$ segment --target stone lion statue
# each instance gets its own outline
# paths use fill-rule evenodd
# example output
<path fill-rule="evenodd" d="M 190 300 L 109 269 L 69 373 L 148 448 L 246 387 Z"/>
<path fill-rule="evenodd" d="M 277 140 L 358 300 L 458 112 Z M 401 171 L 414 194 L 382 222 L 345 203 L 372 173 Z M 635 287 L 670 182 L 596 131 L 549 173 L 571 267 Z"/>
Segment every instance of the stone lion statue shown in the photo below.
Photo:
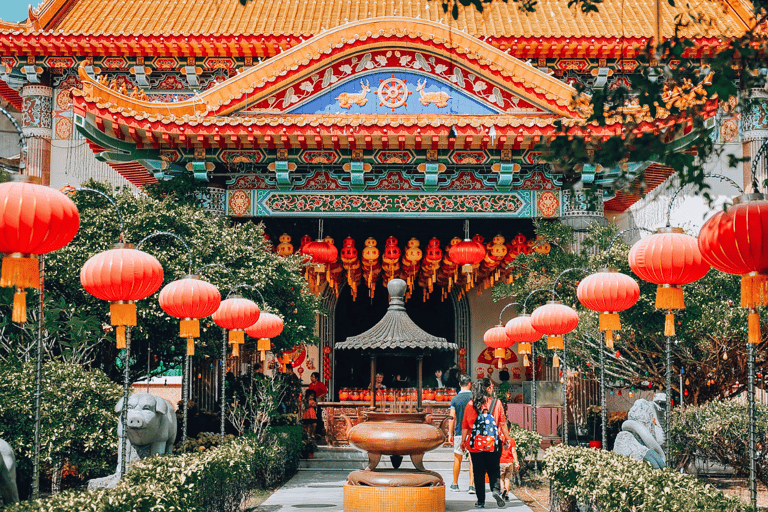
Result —
<path fill-rule="evenodd" d="M 628 418 L 622 425 L 622 431 L 617 435 L 614 445 L 614 452 L 640 460 L 647 460 L 655 468 L 662 468 L 666 466 L 666 457 L 661 445 L 665 442 L 663 425 L 665 414 L 666 395 L 662 393 L 657 393 L 652 401 L 641 399 L 637 400 L 628 412 Z"/>

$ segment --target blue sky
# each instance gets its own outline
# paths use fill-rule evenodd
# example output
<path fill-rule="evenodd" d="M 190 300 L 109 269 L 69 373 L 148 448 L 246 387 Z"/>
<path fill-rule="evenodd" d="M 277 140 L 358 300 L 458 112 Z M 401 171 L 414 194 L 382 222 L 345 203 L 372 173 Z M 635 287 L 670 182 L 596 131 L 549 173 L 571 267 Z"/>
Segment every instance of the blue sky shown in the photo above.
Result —
<path fill-rule="evenodd" d="M 39 0 L 13 0 L 0 0 L 0 20 L 15 22 L 21 21 L 27 18 L 28 7 L 31 2 L 36 7 L 39 2 Z"/>

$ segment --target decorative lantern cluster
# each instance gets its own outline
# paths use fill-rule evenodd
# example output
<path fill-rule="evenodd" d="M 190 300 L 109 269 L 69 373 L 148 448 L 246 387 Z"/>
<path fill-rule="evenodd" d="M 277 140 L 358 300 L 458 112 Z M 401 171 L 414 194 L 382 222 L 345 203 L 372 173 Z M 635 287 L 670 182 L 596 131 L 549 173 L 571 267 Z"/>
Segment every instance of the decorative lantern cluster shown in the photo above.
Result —
<path fill-rule="evenodd" d="M 762 338 L 760 330 L 760 319 L 757 308 L 768 304 L 768 199 L 764 194 L 743 194 L 734 199 L 734 204 L 725 211 L 719 212 L 705 223 L 700 230 L 698 244 L 702 257 L 713 267 L 725 273 L 741 275 L 741 307 L 749 308 L 748 325 L 748 343 L 759 343 Z"/>
<path fill-rule="evenodd" d="M 684 297 L 681 286 L 699 280 L 708 272 L 710 267 L 700 253 L 697 240 L 693 237 L 685 234 L 681 228 L 661 228 L 656 233 L 637 242 L 631 249 L 629 255 L 629 264 L 635 274 L 643 280 L 658 285 L 656 297 L 655 308 L 667 311 L 665 325 L 665 336 L 675 336 L 675 331 L 673 310 L 685 309 Z"/>
<path fill-rule="evenodd" d="M 639 298 L 640 291 L 637 282 L 630 277 L 614 270 L 605 270 L 589 276 L 582 280 L 577 288 L 577 297 L 581 304 L 591 310 L 599 312 L 599 330 L 605 331 L 605 340 L 607 348 L 613 348 L 613 332 L 621 328 L 618 312 L 623 311 L 633 306 Z"/>
<path fill-rule="evenodd" d="M 222 301 L 217 311 L 213 313 L 212 318 L 217 325 L 225 329 L 229 329 L 229 342 L 232 346 L 232 357 L 239 357 L 239 346 L 244 343 L 244 334 L 246 329 L 256 323 L 259 319 L 261 313 L 259 308 L 255 302 L 238 295 L 232 297 Z"/>
<path fill-rule="evenodd" d="M 0 216 L 0 252 L 4 253 L 0 278 L 0 286 L 15 288 L 12 322 L 26 323 L 26 295 L 25 288 L 40 288 L 39 264 L 36 256 L 55 251 L 67 245 L 78 232 L 80 221 L 79 213 L 73 202 L 64 194 L 48 187 L 26 182 L 15 181 L 0 184 L 0 202 L 3 206 Z"/>
<path fill-rule="evenodd" d="M 86 291 L 95 297 L 110 302 L 110 324 L 116 327 L 117 349 L 126 348 L 125 327 L 137 325 L 136 301 L 143 299 L 155 293 L 161 287 L 164 277 L 163 268 L 156 258 L 127 244 L 119 243 L 112 249 L 92 256 L 81 269 L 80 280 Z"/>
<path fill-rule="evenodd" d="M 200 337 L 200 328 L 199 319 L 212 315 L 219 308 L 221 301 L 219 290 L 213 285 L 201 280 L 196 276 L 190 275 L 183 279 L 171 282 L 162 289 L 159 295 L 159 303 L 162 309 L 169 315 L 180 319 L 180 337 L 187 339 L 187 356 L 194 355 L 194 339 Z"/>

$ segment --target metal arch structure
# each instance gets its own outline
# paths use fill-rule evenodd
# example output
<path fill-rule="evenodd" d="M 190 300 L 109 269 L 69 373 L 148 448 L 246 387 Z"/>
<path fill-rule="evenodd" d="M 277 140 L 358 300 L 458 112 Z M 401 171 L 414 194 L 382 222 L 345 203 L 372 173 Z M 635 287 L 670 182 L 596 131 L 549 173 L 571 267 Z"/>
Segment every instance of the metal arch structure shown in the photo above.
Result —
<path fill-rule="evenodd" d="M 4 108 L 0 106 L 0 113 L 7 117 L 10 122 L 19 134 L 20 159 L 19 170 L 23 170 L 25 166 L 25 159 L 28 150 L 27 139 L 23 132 L 21 127 L 11 113 Z"/>
<path fill-rule="evenodd" d="M 760 184 L 761 183 L 757 182 L 758 176 L 768 180 L 768 140 L 765 140 L 760 147 L 751 160 L 751 181 L 755 188 L 753 192 L 758 193 Z"/>

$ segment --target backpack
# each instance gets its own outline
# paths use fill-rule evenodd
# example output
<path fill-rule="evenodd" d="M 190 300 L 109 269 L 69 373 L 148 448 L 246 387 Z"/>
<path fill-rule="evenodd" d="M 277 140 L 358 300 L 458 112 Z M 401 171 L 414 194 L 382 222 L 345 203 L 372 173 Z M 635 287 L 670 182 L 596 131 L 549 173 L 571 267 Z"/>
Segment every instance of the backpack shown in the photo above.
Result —
<path fill-rule="evenodd" d="M 495 397 L 492 401 L 488 412 L 483 412 L 479 413 L 472 427 L 470 439 L 470 447 L 478 450 L 491 452 L 496 450 L 499 442 L 498 437 L 498 427 L 492 413 L 494 409 L 497 400 Z"/>

